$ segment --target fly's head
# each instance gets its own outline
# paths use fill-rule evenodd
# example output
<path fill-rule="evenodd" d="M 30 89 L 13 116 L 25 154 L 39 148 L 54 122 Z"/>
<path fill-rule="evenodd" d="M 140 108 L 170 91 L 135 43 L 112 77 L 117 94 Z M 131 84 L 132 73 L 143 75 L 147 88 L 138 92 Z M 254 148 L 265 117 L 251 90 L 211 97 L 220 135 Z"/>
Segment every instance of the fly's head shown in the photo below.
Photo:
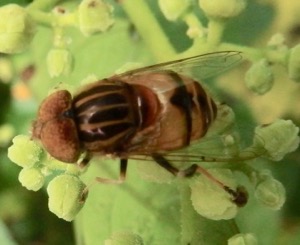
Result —
<path fill-rule="evenodd" d="M 72 117 L 72 98 L 70 93 L 65 90 L 59 90 L 48 96 L 40 105 L 37 117 L 33 124 L 32 131 L 32 138 L 40 140 L 46 151 L 53 157 L 58 160 L 69 163 L 73 163 L 77 161 L 80 155 L 80 145 L 77 133 L 76 123 Z"/>

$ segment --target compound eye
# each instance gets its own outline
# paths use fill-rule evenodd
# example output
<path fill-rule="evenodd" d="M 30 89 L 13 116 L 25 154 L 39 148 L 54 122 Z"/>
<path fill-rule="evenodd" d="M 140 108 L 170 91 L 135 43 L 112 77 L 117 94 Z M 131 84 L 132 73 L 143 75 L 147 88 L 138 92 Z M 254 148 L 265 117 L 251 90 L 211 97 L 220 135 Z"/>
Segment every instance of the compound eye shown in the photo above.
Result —
<path fill-rule="evenodd" d="M 66 90 L 60 90 L 51 94 L 41 103 L 38 114 L 38 117 L 37 121 L 42 122 L 46 122 L 55 118 L 56 118 L 60 117 L 63 113 L 71 107 L 72 101 L 72 97 L 70 93 Z"/>
<path fill-rule="evenodd" d="M 43 145 L 48 153 L 56 159 L 64 162 L 73 163 L 77 161 L 80 155 L 80 147 L 78 138 L 75 124 L 73 120 L 68 118 L 59 118 L 47 122 L 42 128 L 40 138 Z"/>
<path fill-rule="evenodd" d="M 72 103 L 72 99 L 71 95 L 68 91 L 64 90 L 60 90 L 48 96 L 41 104 L 38 113 L 37 120 L 33 123 L 32 136 L 35 139 L 39 139 L 49 154 L 58 160 L 65 162 L 75 162 L 79 158 L 80 152 L 80 147 L 79 140 L 77 134 L 77 129 L 74 121 L 72 117 L 67 117 L 65 114 L 66 112 L 71 111 Z"/>

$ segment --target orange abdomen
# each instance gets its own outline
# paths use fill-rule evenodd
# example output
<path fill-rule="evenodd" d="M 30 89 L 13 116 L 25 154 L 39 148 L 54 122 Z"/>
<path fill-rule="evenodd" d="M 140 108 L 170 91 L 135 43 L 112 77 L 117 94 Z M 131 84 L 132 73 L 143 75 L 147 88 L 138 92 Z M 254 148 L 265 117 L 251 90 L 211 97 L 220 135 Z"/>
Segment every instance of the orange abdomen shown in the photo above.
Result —
<path fill-rule="evenodd" d="M 140 129 L 131 140 L 131 147 L 129 147 L 129 151 L 153 153 L 179 149 L 189 145 L 191 141 L 197 140 L 205 135 L 210 125 L 216 117 L 217 109 L 216 105 L 209 95 L 205 91 L 199 83 L 189 78 L 170 71 L 154 73 L 133 76 L 124 81 L 138 87 L 144 86 L 144 90 L 149 89 L 152 93 L 152 98 L 147 100 L 144 95 L 144 103 L 150 103 L 147 111 L 141 111 L 142 118 L 147 118 L 150 111 L 156 110 L 156 115 L 153 119 L 153 113 L 151 114 L 152 122 L 146 127 Z M 153 97 L 155 97 L 158 105 L 155 105 Z"/>

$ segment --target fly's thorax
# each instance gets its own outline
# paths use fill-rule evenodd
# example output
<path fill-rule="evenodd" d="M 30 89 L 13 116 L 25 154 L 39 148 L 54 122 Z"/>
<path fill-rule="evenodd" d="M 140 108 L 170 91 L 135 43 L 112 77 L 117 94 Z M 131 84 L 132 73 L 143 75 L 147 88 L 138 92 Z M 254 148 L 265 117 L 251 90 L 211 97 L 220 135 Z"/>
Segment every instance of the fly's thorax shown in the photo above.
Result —
<path fill-rule="evenodd" d="M 117 79 L 112 78 L 110 79 L 102 80 L 90 85 L 84 89 L 74 97 L 73 101 L 74 117 L 77 127 L 79 138 L 84 148 L 88 151 L 99 153 L 122 153 L 127 150 L 127 146 L 132 138 L 140 128 L 148 124 L 151 120 L 152 110 L 148 107 L 152 105 L 148 98 L 152 101 L 151 93 L 146 89 L 141 86 L 133 86 Z M 141 110 L 146 110 L 150 116 L 146 116 Z"/>

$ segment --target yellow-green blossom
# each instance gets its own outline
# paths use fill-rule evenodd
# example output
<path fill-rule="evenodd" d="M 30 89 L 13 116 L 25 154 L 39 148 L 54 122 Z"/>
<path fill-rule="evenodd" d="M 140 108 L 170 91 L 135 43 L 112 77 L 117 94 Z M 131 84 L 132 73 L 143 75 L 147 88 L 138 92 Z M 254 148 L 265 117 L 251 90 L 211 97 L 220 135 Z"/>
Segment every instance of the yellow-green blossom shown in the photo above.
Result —
<path fill-rule="evenodd" d="M 86 186 L 79 178 L 71 175 L 63 174 L 65 175 L 60 175 L 51 180 L 47 188 L 49 199 L 48 205 L 50 211 L 57 215 L 58 217 L 63 219 L 67 221 L 72 221 L 76 216 L 83 206 L 84 202 L 82 194 Z"/>
<path fill-rule="evenodd" d="M 196 211 L 201 215 L 209 219 L 216 220 L 231 219 L 235 217 L 238 211 L 238 207 L 232 200 L 232 196 L 221 187 L 214 182 L 206 176 L 202 175 L 193 178 L 190 185 L 191 191 L 191 197 L 192 203 Z M 233 174 L 230 169 L 221 169 L 215 170 L 209 170 L 209 172 L 215 178 L 224 183 L 229 187 L 235 190 L 237 187 Z"/>
<path fill-rule="evenodd" d="M 209 17 L 221 19 L 226 18 L 230 18 L 234 17 L 238 15 L 245 9 L 246 5 L 246 1 L 244 0 L 225 0 L 227 1 L 221 0 L 199 0 L 199 4 L 200 6 L 203 10 Z"/>
<path fill-rule="evenodd" d="M 293 122 L 290 120 L 279 119 L 272 124 L 260 126 L 255 128 L 254 146 L 260 147 L 266 150 L 264 155 L 272 160 L 277 161 L 281 160 L 286 154 L 292 152 L 297 149 L 299 145 L 300 139 L 298 135 L 299 131 L 299 128 L 295 126 Z"/>
<path fill-rule="evenodd" d="M 98 32 L 103 32 L 107 30 L 114 22 L 114 20 L 112 16 L 112 12 L 113 10 L 112 6 L 105 2 L 101 0 L 83 0 L 80 4 L 78 9 L 79 27 L 82 33 L 87 36 L 91 35 Z"/>
<path fill-rule="evenodd" d="M 0 52 L 5 53 L 17 53 L 22 51 L 26 49 L 30 43 L 35 33 L 35 24 L 31 17 L 27 13 L 25 8 L 15 4 L 9 4 L 0 8 L 0 15 L 1 19 L 0 24 Z"/>
<path fill-rule="evenodd" d="M 19 174 L 19 180 L 22 185 L 29 190 L 37 191 L 44 185 L 45 179 L 45 178 L 40 169 L 36 168 L 25 168 L 21 170 Z"/>
<path fill-rule="evenodd" d="M 264 94 L 269 91 L 272 87 L 274 82 L 274 76 L 269 64 L 268 64 L 267 60 L 263 59 L 258 62 L 254 63 L 247 72 L 245 76 L 245 80 L 247 87 L 253 91 L 254 92 L 260 95 Z"/>
<path fill-rule="evenodd" d="M 61 75 L 67 75 L 71 73 L 73 61 L 71 53 L 68 50 L 64 49 L 55 48 L 50 50 L 47 56 L 47 63 L 48 71 L 51 77 L 57 77 Z"/>
<path fill-rule="evenodd" d="M 190 0 L 159 0 L 159 3 L 158 1 L 161 10 L 167 19 L 171 21 L 175 21 L 178 18 L 184 13 L 191 3 Z"/>
<path fill-rule="evenodd" d="M 22 167 L 31 167 L 36 163 L 39 161 L 42 150 L 38 144 L 32 140 L 31 140 L 29 136 L 23 135 L 19 135 L 13 138 L 13 145 L 8 148 L 8 156 L 11 161 Z"/>
<path fill-rule="evenodd" d="M 274 210 L 279 210 L 283 205 L 286 199 L 286 194 L 284 186 L 278 181 L 277 180 L 273 178 L 271 174 L 267 172 L 261 172 L 258 177 L 257 175 L 258 181 L 258 183 L 255 188 L 255 197 L 265 206 Z"/>

